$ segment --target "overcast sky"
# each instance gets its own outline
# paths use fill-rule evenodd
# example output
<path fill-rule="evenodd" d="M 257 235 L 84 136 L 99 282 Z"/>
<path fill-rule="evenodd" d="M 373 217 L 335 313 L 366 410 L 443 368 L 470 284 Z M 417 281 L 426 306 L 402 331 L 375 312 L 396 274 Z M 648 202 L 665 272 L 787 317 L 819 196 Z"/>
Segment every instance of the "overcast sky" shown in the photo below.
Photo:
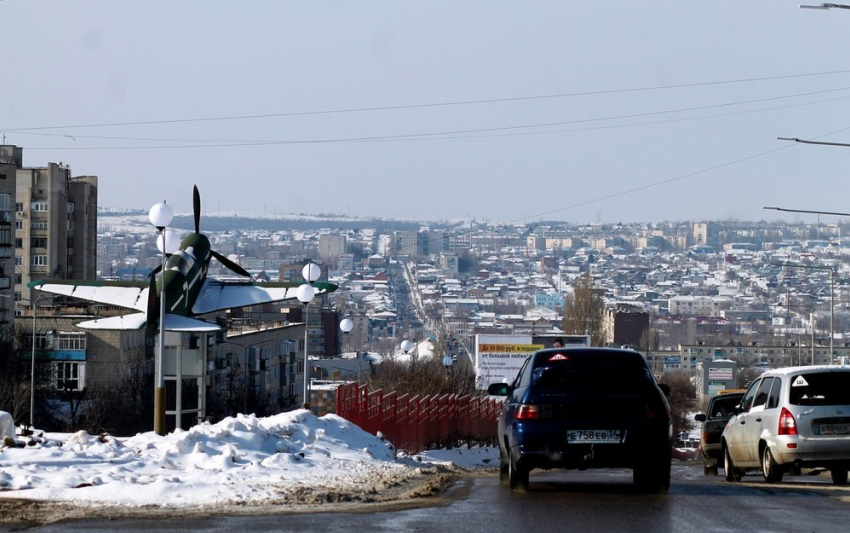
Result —
<path fill-rule="evenodd" d="M 845 60 L 850 11 L 798 9 L 798 0 L 700 1 L 665 0 L 555 1 L 423 1 L 1 0 L 0 31 L 3 40 L 0 124 L 6 143 L 23 147 L 26 167 L 62 161 L 77 175 L 98 175 L 100 205 L 146 209 L 164 198 L 181 212 L 191 211 L 191 186 L 198 183 L 206 213 L 331 213 L 422 220 L 470 219 L 513 222 L 559 219 L 578 223 L 717 219 L 816 220 L 761 209 L 766 206 L 849 212 L 848 148 L 804 145 L 776 140 L 779 136 L 850 143 L 850 61 Z"/>

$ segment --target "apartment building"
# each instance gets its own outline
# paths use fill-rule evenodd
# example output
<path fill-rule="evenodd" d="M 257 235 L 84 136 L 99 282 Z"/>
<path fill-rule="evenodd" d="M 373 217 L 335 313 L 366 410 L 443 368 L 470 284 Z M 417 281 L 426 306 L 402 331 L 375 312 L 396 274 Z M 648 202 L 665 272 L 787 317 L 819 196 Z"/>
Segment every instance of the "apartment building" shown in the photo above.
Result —
<path fill-rule="evenodd" d="M 16 175 L 17 169 L 22 168 L 22 148 L 10 145 L 1 145 L 0 150 L 0 326 L 11 325 L 14 315 L 15 300 L 12 282 L 15 273 L 13 229 L 15 222 L 14 210 L 15 204 Z"/>
<path fill-rule="evenodd" d="M 50 278 L 71 279 L 96 279 L 97 189 L 98 178 L 94 176 L 72 177 L 70 167 L 61 163 L 48 163 L 47 167 L 25 167 L 16 169 L 15 263 L 18 268 L 15 281 L 15 298 L 30 308 L 31 296 L 27 284 L 31 280 Z"/>
<path fill-rule="evenodd" d="M 345 253 L 346 249 L 346 236 L 339 234 L 321 234 L 319 237 L 318 252 L 318 256 L 323 260 L 331 263 L 335 263 L 341 254 Z"/>

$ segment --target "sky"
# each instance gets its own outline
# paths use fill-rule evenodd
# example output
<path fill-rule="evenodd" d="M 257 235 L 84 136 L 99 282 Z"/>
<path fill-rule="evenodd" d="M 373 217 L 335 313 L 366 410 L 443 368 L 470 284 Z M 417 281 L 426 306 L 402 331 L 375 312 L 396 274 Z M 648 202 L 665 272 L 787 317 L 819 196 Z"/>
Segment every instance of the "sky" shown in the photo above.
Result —
<path fill-rule="evenodd" d="M 36 430 L 34 444 L 23 447 L 4 447 L 0 439 L 0 498 L 60 501 L 94 507 L 108 505 L 135 506 L 150 504 L 175 507 L 192 506 L 259 504 L 277 501 L 292 501 L 305 491 L 368 494 L 372 488 L 380 492 L 402 481 L 423 479 L 434 475 L 440 466 L 455 465 L 465 469 L 494 468 L 498 463 L 498 448 L 434 450 L 412 456 L 394 452 L 388 442 L 333 414 L 317 417 L 304 409 L 263 418 L 241 414 L 214 424 L 206 423 L 162 436 L 149 432 L 127 438 L 101 437 L 81 432 L 70 434 L 44 433 Z M 27 438 L 15 437 L 22 444 Z"/>
<path fill-rule="evenodd" d="M 555 220 L 610 223 L 697 220 L 814 220 L 818 217 L 763 210 L 767 206 L 848 213 L 848 148 L 779 141 L 777 136 L 850 144 L 850 63 L 841 59 L 850 11 L 798 9 L 799 0 L 684 2 L 677 0 L 617 0 L 594 2 L 479 0 L 410 2 L 384 1 L 1 0 L 4 75 L 0 84 L 0 130 L 7 143 L 23 147 L 26 167 L 62 161 L 77 175 L 98 175 L 100 206 L 145 209 L 165 199 L 179 212 L 191 212 L 191 186 L 198 183 L 205 213 L 240 212 L 246 216 L 307 213 L 417 220 L 470 220 L 509 223 Z"/>

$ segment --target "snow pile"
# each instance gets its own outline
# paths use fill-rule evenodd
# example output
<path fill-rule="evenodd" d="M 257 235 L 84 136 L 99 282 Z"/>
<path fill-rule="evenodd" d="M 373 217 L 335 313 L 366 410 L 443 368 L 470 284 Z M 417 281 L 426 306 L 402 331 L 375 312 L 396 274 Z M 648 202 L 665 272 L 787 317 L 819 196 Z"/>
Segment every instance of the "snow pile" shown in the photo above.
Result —
<path fill-rule="evenodd" d="M 0 448 L 0 498 L 21 498 L 94 504 L 179 506 L 217 504 L 240 504 L 283 501 L 294 492 L 308 488 L 323 487 L 341 494 L 346 492 L 373 493 L 416 477 L 439 464 L 451 462 L 449 455 L 433 452 L 434 464 L 430 463 L 426 453 L 414 458 L 396 456 L 391 444 L 366 432 L 335 414 L 318 418 L 305 409 L 266 418 L 240 415 L 214 424 L 204 424 L 162 436 L 151 432 L 128 438 L 89 435 L 84 432 L 64 436 L 64 441 L 52 437 L 31 439 L 26 446 Z M 463 457 L 463 467 L 490 466 L 498 462 L 491 449 L 454 451 Z"/>

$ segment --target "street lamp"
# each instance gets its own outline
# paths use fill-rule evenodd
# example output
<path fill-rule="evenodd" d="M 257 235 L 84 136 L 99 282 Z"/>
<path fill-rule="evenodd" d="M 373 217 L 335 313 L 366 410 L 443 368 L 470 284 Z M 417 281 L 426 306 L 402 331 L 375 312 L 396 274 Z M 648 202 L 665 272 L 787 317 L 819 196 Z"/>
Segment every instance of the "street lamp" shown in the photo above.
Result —
<path fill-rule="evenodd" d="M 302 270 L 302 275 L 307 283 L 300 285 L 296 291 L 296 296 L 299 301 L 304 304 L 304 319 L 305 329 L 304 352 L 304 370 L 303 399 L 302 408 L 310 410 L 309 385 L 309 375 L 310 377 L 308 346 L 309 334 L 308 323 L 309 305 L 315 296 L 315 290 L 311 283 L 318 280 L 321 274 L 321 268 L 311 261 L 306 264 Z"/>
<path fill-rule="evenodd" d="M 340 330 L 344 332 L 345 337 L 352 330 L 354 325 L 352 320 L 349 318 L 344 318 L 340 323 Z"/>
<path fill-rule="evenodd" d="M 164 202 L 154 205 L 149 211 L 149 220 L 159 233 L 158 242 L 162 241 L 161 249 L 162 254 L 160 278 L 160 304 L 158 349 L 155 361 L 155 385 L 154 408 L 154 430 L 157 435 L 165 435 L 165 394 L 163 370 L 165 319 L 166 310 L 165 301 L 165 269 L 168 240 L 165 230 L 173 220 L 173 209 Z"/>

